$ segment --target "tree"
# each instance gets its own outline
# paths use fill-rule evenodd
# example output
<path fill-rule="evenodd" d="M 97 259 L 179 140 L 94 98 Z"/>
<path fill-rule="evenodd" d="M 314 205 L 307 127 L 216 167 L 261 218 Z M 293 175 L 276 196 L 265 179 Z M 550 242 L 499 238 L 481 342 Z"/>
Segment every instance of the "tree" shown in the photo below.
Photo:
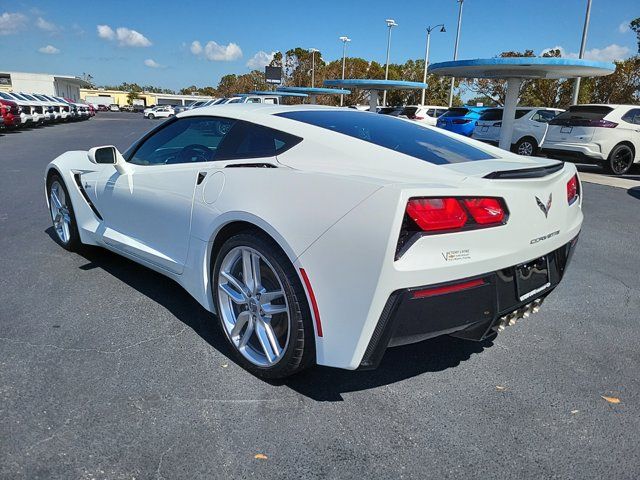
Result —
<path fill-rule="evenodd" d="M 131 105 L 135 102 L 132 102 L 136 99 L 139 99 L 140 97 L 139 93 L 135 91 L 130 91 L 127 96 L 127 102 L 130 106 Z"/>
<path fill-rule="evenodd" d="M 616 70 L 610 75 L 585 79 L 581 84 L 580 97 L 581 103 L 603 103 L 626 104 L 636 104 L 640 102 L 640 56 L 636 56 L 622 61 L 616 61 Z"/>
<path fill-rule="evenodd" d="M 638 54 L 640 54 L 640 17 L 638 17 L 630 22 L 630 29 L 636 33 L 638 49 Z"/>

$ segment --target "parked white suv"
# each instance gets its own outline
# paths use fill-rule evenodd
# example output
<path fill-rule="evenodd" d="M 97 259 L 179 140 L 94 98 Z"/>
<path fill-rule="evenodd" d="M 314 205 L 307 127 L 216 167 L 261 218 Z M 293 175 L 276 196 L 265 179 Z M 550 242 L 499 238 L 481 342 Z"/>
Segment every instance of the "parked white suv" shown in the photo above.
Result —
<path fill-rule="evenodd" d="M 540 107 L 519 107 L 516 111 L 511 144 L 511 151 L 526 156 L 536 156 L 539 146 L 543 143 L 548 127 L 548 122 L 564 111 L 559 109 Z M 499 144 L 502 122 L 503 108 L 489 108 L 483 112 L 477 121 L 473 132 L 472 138 L 495 145 Z"/>
<path fill-rule="evenodd" d="M 541 150 L 550 157 L 592 163 L 600 163 L 616 175 L 626 174 L 634 163 L 640 163 L 640 105 L 587 104 L 571 106 L 566 112 L 559 115 L 550 122 L 548 132 Z"/>
<path fill-rule="evenodd" d="M 173 107 L 169 105 L 161 105 L 151 108 L 148 112 L 145 108 L 144 117 L 149 119 L 160 118 L 167 118 L 175 115 L 175 111 Z"/>
<path fill-rule="evenodd" d="M 399 117 L 405 118 L 424 123 L 431 126 L 436 126 L 437 118 L 447 111 L 448 107 L 436 106 L 423 106 L 420 105 L 416 106 L 405 106 L 403 110 L 400 112 Z"/>

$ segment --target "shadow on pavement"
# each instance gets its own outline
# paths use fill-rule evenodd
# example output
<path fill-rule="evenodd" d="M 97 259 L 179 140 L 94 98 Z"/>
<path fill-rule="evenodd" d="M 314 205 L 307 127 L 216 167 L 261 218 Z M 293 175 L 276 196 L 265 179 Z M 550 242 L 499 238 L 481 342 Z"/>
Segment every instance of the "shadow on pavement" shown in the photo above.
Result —
<path fill-rule="evenodd" d="M 614 178 L 620 178 L 632 180 L 640 180 L 640 165 L 636 164 L 633 165 L 628 173 L 624 175 L 613 175 L 605 168 L 603 166 L 590 164 L 575 164 L 579 172 L 598 174 Z"/>
<path fill-rule="evenodd" d="M 627 190 L 627 194 L 639 200 L 640 200 L 640 187 L 635 187 Z"/>
<path fill-rule="evenodd" d="M 286 380 L 268 382 L 275 386 L 285 386 L 316 401 L 342 401 L 342 393 L 365 390 L 401 381 L 428 372 L 436 372 L 452 368 L 492 345 L 492 341 L 472 342 L 445 336 L 410 345 L 392 348 L 387 351 L 378 369 L 367 371 L 350 371 L 325 367 L 314 367 Z M 79 267 L 83 270 L 102 269 L 169 310 L 179 320 L 189 327 L 211 346 L 233 361 L 233 357 L 213 314 L 207 311 L 180 286 L 171 279 L 107 250 L 96 247 L 86 247 L 78 254 L 89 262 Z M 45 232 L 56 242 L 56 234 L 50 226 Z"/>

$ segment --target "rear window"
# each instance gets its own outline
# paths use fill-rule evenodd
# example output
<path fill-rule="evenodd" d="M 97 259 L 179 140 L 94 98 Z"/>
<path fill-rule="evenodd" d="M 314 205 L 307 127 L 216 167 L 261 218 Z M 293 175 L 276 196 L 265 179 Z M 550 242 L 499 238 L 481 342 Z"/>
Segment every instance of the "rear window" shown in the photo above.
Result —
<path fill-rule="evenodd" d="M 302 122 L 339 133 L 395 151 L 438 165 L 481 160 L 496 158 L 486 152 L 432 129 L 423 127 L 416 123 L 394 118 L 384 115 L 373 115 L 369 113 L 348 110 L 340 111 L 296 111 L 277 114 L 279 116 Z"/>
<path fill-rule="evenodd" d="M 444 117 L 455 117 L 464 116 L 468 114 L 470 110 L 466 108 L 450 108 L 441 116 Z"/>
<path fill-rule="evenodd" d="M 603 118 L 614 109 L 610 107 L 598 105 L 592 106 L 572 106 L 566 111 L 561 113 L 549 122 L 550 125 L 569 125 L 576 126 L 589 124 L 590 121 L 603 119 Z"/>
<path fill-rule="evenodd" d="M 403 110 L 402 108 L 394 107 L 384 107 L 380 109 L 378 113 L 380 114 L 387 115 L 398 116 Z"/>
<path fill-rule="evenodd" d="M 403 115 L 407 116 L 409 118 L 414 118 L 416 115 L 417 110 L 418 112 L 418 107 L 405 107 L 400 114 Z"/>
<path fill-rule="evenodd" d="M 487 110 L 483 113 L 482 114 L 479 119 L 481 121 L 491 121 L 502 120 L 502 109 L 499 109 L 495 108 L 493 109 L 489 109 Z"/>

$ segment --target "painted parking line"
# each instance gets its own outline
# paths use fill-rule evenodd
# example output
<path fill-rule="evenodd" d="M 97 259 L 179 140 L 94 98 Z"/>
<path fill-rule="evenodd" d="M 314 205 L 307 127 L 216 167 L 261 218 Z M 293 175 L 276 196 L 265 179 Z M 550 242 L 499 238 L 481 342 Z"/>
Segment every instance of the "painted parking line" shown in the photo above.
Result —
<path fill-rule="evenodd" d="M 584 172 L 580 172 L 579 176 L 582 181 L 585 182 L 614 187 L 628 189 L 636 187 L 640 187 L 640 181 L 636 180 L 608 176 L 606 175 Z"/>

